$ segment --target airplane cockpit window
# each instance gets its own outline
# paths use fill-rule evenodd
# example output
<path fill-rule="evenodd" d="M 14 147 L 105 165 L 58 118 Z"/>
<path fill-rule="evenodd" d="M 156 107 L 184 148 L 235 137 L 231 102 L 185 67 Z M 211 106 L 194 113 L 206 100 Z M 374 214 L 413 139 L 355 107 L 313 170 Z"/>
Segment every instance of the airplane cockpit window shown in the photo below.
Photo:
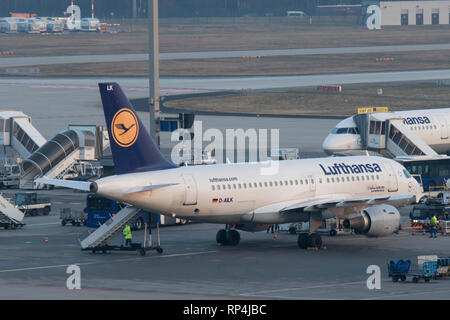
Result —
<path fill-rule="evenodd" d="M 334 134 L 359 134 L 359 132 L 358 128 L 354 127 L 349 127 L 351 128 L 334 128 L 331 133 Z"/>

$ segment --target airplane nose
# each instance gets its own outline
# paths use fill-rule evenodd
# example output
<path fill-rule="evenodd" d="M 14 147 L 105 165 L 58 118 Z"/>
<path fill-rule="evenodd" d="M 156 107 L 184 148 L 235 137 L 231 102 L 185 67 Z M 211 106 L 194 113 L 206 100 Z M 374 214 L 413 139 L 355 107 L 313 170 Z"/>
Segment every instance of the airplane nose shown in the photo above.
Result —
<path fill-rule="evenodd" d="M 333 153 L 333 149 L 332 145 L 333 145 L 332 141 L 333 139 L 332 135 L 328 135 L 323 142 L 322 147 L 323 151 L 328 155 L 332 155 Z"/>

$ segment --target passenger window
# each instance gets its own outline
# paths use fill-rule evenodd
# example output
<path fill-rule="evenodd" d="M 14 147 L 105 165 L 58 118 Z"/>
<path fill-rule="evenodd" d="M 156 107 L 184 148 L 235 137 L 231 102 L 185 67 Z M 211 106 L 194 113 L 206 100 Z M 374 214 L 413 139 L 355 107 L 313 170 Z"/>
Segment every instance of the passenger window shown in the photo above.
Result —
<path fill-rule="evenodd" d="M 308 184 L 308 179 L 305 179 L 305 184 Z"/>
<path fill-rule="evenodd" d="M 231 190 L 231 185 L 229 184 L 227 185 L 229 190 Z"/>
<path fill-rule="evenodd" d="M 247 187 L 246 183 L 243 184 L 244 188 L 248 188 Z"/>
<path fill-rule="evenodd" d="M 262 187 L 263 186 L 262 183 L 263 182 L 259 182 L 259 187 Z"/>
<path fill-rule="evenodd" d="M 221 185 L 217 185 L 217 190 L 220 190 L 221 189 L 220 186 Z"/>
<path fill-rule="evenodd" d="M 360 181 L 359 176 L 356 176 L 356 180 L 359 181 Z"/>
<path fill-rule="evenodd" d="M 268 186 L 267 182 L 264 182 L 264 186 L 267 187 L 268 187 Z"/>
<path fill-rule="evenodd" d="M 354 176 L 351 177 L 353 182 L 354 180 L 355 182 L 355 177 Z"/>
<path fill-rule="evenodd" d="M 336 179 L 337 182 L 340 182 L 340 178 L 338 176 Z"/>
<path fill-rule="evenodd" d="M 327 179 L 327 183 L 331 182 L 330 181 L 328 177 Z"/>
<path fill-rule="evenodd" d="M 298 185 L 298 180 L 295 180 L 295 184 Z"/>
<path fill-rule="evenodd" d="M 242 185 L 240 184 L 238 184 L 238 188 L 241 189 L 242 187 Z"/>
<path fill-rule="evenodd" d="M 314 184 L 314 179 L 311 179 L 311 184 Z"/>
<path fill-rule="evenodd" d="M 274 186 L 278 186 L 278 182 L 276 180 L 274 183 Z"/>
<path fill-rule="evenodd" d="M 334 178 L 331 178 L 331 180 L 334 184 L 335 181 Z"/>
<path fill-rule="evenodd" d="M 257 183 L 255 182 L 254 184 L 254 188 L 257 188 Z"/>
<path fill-rule="evenodd" d="M 272 181 L 269 181 L 270 188 L 271 187 L 273 187 L 273 185 Z"/>
<path fill-rule="evenodd" d="M 226 190 L 226 185 L 224 184 L 223 186 L 222 184 L 223 190 Z"/>
<path fill-rule="evenodd" d="M 212 191 L 215 191 L 215 186 L 214 185 L 210 186 L 212 187 Z"/>
<path fill-rule="evenodd" d="M 236 184 L 233 184 L 233 188 L 236 189 Z"/>
<path fill-rule="evenodd" d="M 350 180 L 349 176 L 348 178 L 347 176 L 347 182 L 351 181 Z"/>
<path fill-rule="evenodd" d="M 290 185 L 293 185 L 293 181 L 291 179 L 290 181 Z"/>
<path fill-rule="evenodd" d="M 322 180 L 323 179 L 319 178 L 319 183 L 322 184 Z"/>
<path fill-rule="evenodd" d="M 365 176 L 361 176 L 361 181 L 364 181 L 365 180 L 364 177 Z"/>

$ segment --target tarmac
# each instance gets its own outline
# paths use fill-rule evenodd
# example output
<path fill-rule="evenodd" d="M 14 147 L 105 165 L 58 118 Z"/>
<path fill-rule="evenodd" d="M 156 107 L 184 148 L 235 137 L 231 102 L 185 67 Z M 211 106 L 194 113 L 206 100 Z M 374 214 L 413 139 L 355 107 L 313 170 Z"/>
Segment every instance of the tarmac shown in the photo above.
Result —
<path fill-rule="evenodd" d="M 59 209 L 65 207 L 82 210 L 85 205 L 85 194 L 62 189 L 50 191 L 38 191 L 43 196 L 50 197 L 53 204 L 50 216 L 25 217 L 25 228 L 14 230 L 0 230 L 0 299 L 217 299 L 225 300 L 264 299 L 447 299 L 450 292 L 450 278 L 413 283 L 410 277 L 406 282 L 393 283 L 388 276 L 386 264 L 389 259 L 410 259 L 414 262 L 418 256 L 435 254 L 441 257 L 450 257 L 450 237 L 439 236 L 435 239 L 420 235 L 412 236 L 407 230 L 385 238 L 368 238 L 359 235 L 339 234 L 334 237 L 323 235 L 324 248 L 320 250 L 301 250 L 296 245 L 297 237 L 281 231 L 275 239 L 273 234 L 264 232 L 254 233 L 241 232 L 241 243 L 236 247 L 219 246 L 215 242 L 216 232 L 224 226 L 209 224 L 190 224 L 182 226 L 166 226 L 161 228 L 161 246 L 164 250 L 162 254 L 150 250 L 144 257 L 135 252 L 112 251 L 106 254 L 94 254 L 89 251 L 81 251 L 77 239 L 88 227 L 61 226 L 59 219 Z M 67 290 L 66 283 L 68 278 L 67 267 L 74 264 L 81 269 L 81 290 Z M 380 266 L 381 274 L 381 289 L 368 290 L 367 283 L 369 276 L 366 269 L 372 265 Z M 143 242 L 143 231 L 134 231 L 133 242 Z M 120 235 L 112 240 L 112 244 L 121 244 L 122 240 Z M 403 224 L 408 222 L 407 216 L 402 216 Z"/>

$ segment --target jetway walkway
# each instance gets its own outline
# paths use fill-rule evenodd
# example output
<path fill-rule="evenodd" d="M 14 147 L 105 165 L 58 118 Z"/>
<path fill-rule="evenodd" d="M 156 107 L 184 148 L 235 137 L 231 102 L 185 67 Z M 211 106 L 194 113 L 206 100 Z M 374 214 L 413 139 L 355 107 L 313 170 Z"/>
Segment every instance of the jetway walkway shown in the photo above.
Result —
<path fill-rule="evenodd" d="M 83 236 L 79 240 L 82 250 L 93 249 L 97 247 L 107 246 L 108 241 L 119 233 L 121 233 L 126 224 L 130 222 L 135 218 L 142 213 L 141 209 L 133 207 L 125 207 L 94 231 Z"/>
<path fill-rule="evenodd" d="M 10 228 L 21 227 L 24 225 L 23 221 L 24 213 L 17 208 L 12 204 L 5 198 L 0 193 L 0 226 L 6 228 L 4 229 Z"/>

